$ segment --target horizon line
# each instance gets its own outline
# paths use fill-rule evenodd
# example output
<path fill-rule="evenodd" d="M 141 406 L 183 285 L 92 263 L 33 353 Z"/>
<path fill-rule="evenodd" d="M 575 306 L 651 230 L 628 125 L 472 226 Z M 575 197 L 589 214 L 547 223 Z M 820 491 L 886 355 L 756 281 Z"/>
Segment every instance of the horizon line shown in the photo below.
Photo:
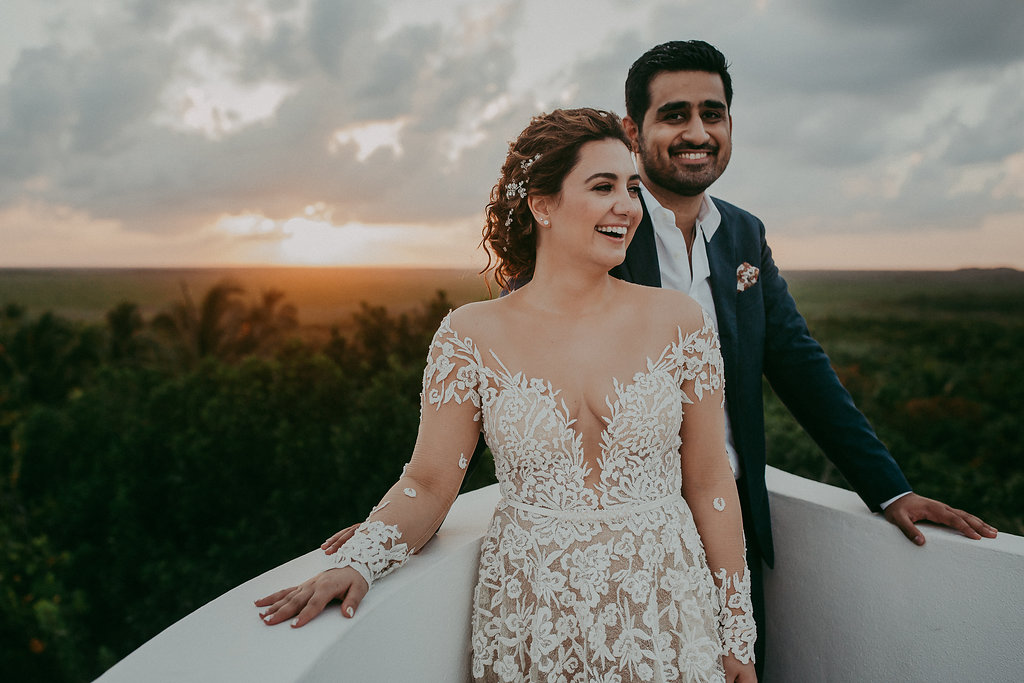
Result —
<path fill-rule="evenodd" d="M 473 272 L 483 277 L 484 273 L 471 266 L 416 264 L 264 264 L 186 265 L 0 265 L 0 271 L 30 270 L 47 271 L 134 271 L 145 270 L 149 271 L 170 270 L 266 270 L 425 270 Z M 987 266 L 933 267 L 923 267 L 917 266 L 897 268 L 891 267 L 882 268 L 860 267 L 802 267 L 792 268 L 778 267 L 781 272 L 896 272 L 949 273 L 967 271 L 1008 271 L 1024 273 L 1023 269 L 1010 265 L 985 265 Z"/>

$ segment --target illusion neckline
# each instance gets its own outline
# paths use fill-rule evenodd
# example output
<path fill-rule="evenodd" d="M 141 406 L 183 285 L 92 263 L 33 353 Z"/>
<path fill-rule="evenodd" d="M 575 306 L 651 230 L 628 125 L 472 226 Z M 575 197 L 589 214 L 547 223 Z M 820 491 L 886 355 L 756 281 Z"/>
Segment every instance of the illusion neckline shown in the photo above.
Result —
<path fill-rule="evenodd" d="M 554 405 L 553 411 L 559 418 L 563 427 L 574 436 L 573 442 L 579 441 L 579 453 L 586 465 L 598 464 L 600 459 L 590 459 L 583 446 L 586 435 L 575 427 L 580 417 L 571 414 L 566 403 L 563 389 L 554 387 L 552 381 L 527 373 L 523 368 L 513 373 L 492 347 L 487 350 L 504 373 L 504 377 L 483 361 L 480 347 L 471 336 L 459 333 L 452 327 L 449 313 L 442 323 L 452 335 L 471 348 L 474 360 L 480 369 L 500 383 L 514 382 L 517 389 L 535 389 L 537 383 L 546 389 L 541 394 L 549 398 Z M 707 330 L 708 326 L 706 320 L 704 326 L 690 333 L 684 338 L 681 326 L 676 326 L 676 338 L 665 344 L 655 361 L 649 354 L 644 357 L 643 368 L 632 372 L 630 381 L 623 383 L 616 375 L 612 376 L 612 393 L 605 393 L 604 400 L 606 406 L 613 411 L 611 416 L 601 414 L 595 416 L 605 424 L 598 435 L 600 456 L 604 456 L 608 449 L 609 430 L 619 413 L 614 409 L 615 404 L 622 405 L 625 397 L 643 380 L 659 371 L 674 347 L 681 347 Z M 587 404 L 581 396 L 580 405 Z M 612 403 L 613 393 L 616 399 Z"/>

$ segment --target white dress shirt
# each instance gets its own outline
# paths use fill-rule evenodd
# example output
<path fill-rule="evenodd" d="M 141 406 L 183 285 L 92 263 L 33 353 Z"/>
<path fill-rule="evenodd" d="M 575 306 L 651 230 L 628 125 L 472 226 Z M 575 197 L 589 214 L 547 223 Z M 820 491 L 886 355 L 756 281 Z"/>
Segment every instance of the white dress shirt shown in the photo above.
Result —
<path fill-rule="evenodd" d="M 697 217 L 696 232 L 692 247 L 692 259 L 688 257 L 682 231 L 677 227 L 675 215 L 671 210 L 664 208 L 646 188 L 642 187 L 643 198 L 653 224 L 661 278 L 662 286 L 686 293 L 699 303 L 709 315 L 718 332 L 718 321 L 710 283 L 710 270 L 706 247 L 721 223 L 721 213 L 705 193 L 702 198 L 702 204 Z M 740 477 L 741 468 L 734 441 L 728 412 L 726 409 L 725 420 L 726 451 L 735 477 Z"/>

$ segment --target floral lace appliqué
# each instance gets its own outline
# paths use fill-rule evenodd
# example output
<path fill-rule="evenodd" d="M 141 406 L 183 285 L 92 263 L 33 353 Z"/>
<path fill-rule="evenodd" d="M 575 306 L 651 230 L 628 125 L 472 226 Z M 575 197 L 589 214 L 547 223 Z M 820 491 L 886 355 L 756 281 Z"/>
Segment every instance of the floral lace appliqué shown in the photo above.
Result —
<path fill-rule="evenodd" d="M 374 520 L 363 523 L 352 537 L 342 546 L 335 556 L 335 561 L 338 567 L 352 566 L 370 585 L 376 580 L 384 576 L 403 564 L 411 552 L 405 543 L 398 543 L 402 536 L 397 526 Z"/>
<path fill-rule="evenodd" d="M 450 313 L 442 322 L 431 344 L 424 372 L 422 405 L 430 405 L 437 409 L 453 400 L 459 404 L 469 400 L 475 407 L 480 408 L 478 385 L 479 380 L 478 371 L 483 365 L 476 347 L 469 338 L 461 339 L 450 328 Z M 480 419 L 478 413 L 475 419 Z"/>
<path fill-rule="evenodd" d="M 731 577 L 724 568 L 715 573 L 719 583 L 719 626 L 722 636 L 724 654 L 730 654 L 743 663 L 753 662 L 756 633 L 751 597 L 751 580 L 749 569 L 745 567 L 742 575 L 734 573 Z"/>

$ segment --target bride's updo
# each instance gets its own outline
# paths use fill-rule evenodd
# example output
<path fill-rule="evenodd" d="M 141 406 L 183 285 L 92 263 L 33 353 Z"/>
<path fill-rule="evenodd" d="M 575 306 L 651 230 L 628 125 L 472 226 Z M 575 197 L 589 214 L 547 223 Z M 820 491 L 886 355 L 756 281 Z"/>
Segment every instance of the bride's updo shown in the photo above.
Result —
<path fill-rule="evenodd" d="M 511 144 L 499 179 L 492 189 L 486 211 L 486 219 L 482 242 L 488 256 L 488 264 L 483 272 L 492 271 L 495 280 L 504 290 L 532 279 L 535 264 L 537 227 L 527 200 L 528 195 L 553 196 L 561 191 L 564 179 L 578 163 L 580 148 L 586 143 L 610 138 L 620 140 L 629 148 L 630 143 L 619 117 L 614 113 L 588 108 L 555 110 L 550 113 L 536 116 Z"/>

